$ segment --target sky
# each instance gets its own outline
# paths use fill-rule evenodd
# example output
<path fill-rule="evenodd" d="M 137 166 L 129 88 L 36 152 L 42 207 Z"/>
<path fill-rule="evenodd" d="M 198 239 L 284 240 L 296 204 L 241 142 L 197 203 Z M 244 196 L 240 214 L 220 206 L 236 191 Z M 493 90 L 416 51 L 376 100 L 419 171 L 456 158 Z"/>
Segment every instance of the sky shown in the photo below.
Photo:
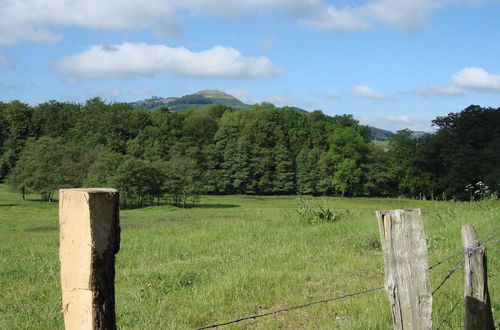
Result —
<path fill-rule="evenodd" d="M 154 96 L 180 96 L 207 89 L 216 89 L 227 92 L 246 103 L 271 102 L 278 106 L 296 106 L 310 111 L 321 110 L 328 115 L 351 114 L 362 123 L 395 131 L 403 128 L 432 131 L 431 121 L 437 117 L 462 110 L 472 104 L 488 107 L 500 108 L 500 0 L 375 0 L 357 1 L 335 0 L 75 0 L 0 0 L 0 102 L 18 100 L 34 105 L 51 100 L 82 103 L 96 95 L 110 102 L 130 102 Z"/>

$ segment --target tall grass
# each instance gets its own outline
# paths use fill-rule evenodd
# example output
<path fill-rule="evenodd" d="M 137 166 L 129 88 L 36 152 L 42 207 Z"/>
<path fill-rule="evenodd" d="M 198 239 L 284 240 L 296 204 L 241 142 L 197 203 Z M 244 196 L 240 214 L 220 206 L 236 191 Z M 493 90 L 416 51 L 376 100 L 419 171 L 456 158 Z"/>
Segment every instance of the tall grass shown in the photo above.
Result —
<path fill-rule="evenodd" d="M 500 230 L 500 203 L 496 201 L 467 203 L 424 201 L 400 199 L 371 199 L 309 198 L 310 207 L 321 207 L 349 214 L 336 222 L 306 221 L 298 214 L 299 197 L 221 196 L 204 196 L 198 208 L 180 209 L 168 206 L 121 211 L 122 241 L 116 264 L 116 307 L 118 327 L 125 329 L 188 329 L 358 291 L 383 285 L 384 272 L 375 213 L 379 209 L 422 208 L 430 265 L 461 250 L 460 227 L 466 223 L 474 224 L 481 238 Z M 9 193 L 0 184 L 0 328 L 62 328 L 59 278 L 57 205 L 30 200 L 23 203 L 19 196 Z M 385 293 L 381 290 L 367 294 L 231 325 L 228 329 L 312 328 L 367 329 L 387 329 L 391 327 L 391 318 Z M 455 303 L 463 300 L 463 271 L 457 271 L 434 296 L 433 318 L 436 326 L 444 319 Z M 488 246 L 490 285 L 495 320 L 500 320 L 500 272 L 499 243 Z M 431 286 L 435 288 L 460 256 L 431 270 Z M 462 323 L 462 305 L 458 305 L 445 325 L 458 329 Z"/>

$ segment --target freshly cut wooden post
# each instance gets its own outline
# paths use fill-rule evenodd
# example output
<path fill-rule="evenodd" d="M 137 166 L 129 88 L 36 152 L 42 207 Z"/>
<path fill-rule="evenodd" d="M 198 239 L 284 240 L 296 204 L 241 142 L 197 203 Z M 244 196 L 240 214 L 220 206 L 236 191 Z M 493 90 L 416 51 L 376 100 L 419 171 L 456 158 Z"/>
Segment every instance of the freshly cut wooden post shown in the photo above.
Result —
<path fill-rule="evenodd" d="M 393 210 L 376 212 L 378 220 L 382 248 L 384 254 L 385 276 L 385 288 L 388 296 L 395 329 L 432 329 L 432 296 L 430 290 L 427 255 L 427 250 L 423 228 L 423 224 L 420 209 L 413 210 Z"/>
<path fill-rule="evenodd" d="M 94 189 L 60 189 L 59 194 L 60 251 L 62 300 L 64 317 L 65 329 L 77 330 L 84 329 L 116 329 L 114 290 L 115 266 L 114 267 L 115 255 L 119 249 L 120 239 L 118 191 L 111 189 Z"/>
<path fill-rule="evenodd" d="M 464 325 L 464 329 L 471 330 L 494 329 L 494 324 L 487 282 L 487 269 L 486 248 L 480 245 L 475 229 L 471 224 L 462 225 L 461 233 L 463 245 L 465 249 L 465 302 Z"/>

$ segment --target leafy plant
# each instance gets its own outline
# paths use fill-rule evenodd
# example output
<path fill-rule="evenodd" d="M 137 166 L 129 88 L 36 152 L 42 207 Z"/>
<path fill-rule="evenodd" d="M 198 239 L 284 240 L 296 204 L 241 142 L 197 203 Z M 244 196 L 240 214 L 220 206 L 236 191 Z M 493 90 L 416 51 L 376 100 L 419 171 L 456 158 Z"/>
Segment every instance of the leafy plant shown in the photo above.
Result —
<path fill-rule="evenodd" d="M 305 220 L 309 223 L 313 223 L 326 222 L 330 223 L 339 221 L 349 216 L 350 215 L 349 210 L 343 211 L 332 209 L 326 206 L 322 207 L 315 208 L 310 205 L 306 197 L 300 196 L 299 199 L 299 204 L 296 210 L 300 217 Z"/>

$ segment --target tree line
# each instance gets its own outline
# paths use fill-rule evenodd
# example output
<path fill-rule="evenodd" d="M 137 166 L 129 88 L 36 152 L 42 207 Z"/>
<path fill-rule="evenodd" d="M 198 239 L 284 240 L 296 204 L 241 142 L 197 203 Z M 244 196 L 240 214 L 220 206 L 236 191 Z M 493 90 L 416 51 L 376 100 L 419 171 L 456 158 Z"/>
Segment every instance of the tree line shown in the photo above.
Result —
<path fill-rule="evenodd" d="M 302 113 L 291 107 L 277 107 L 268 103 L 261 103 L 244 110 L 213 104 L 181 112 L 172 112 L 165 108 L 154 110 L 136 109 L 125 103 L 108 103 L 93 97 L 83 104 L 52 101 L 33 106 L 17 101 L 0 104 L 0 180 L 21 193 L 32 192 L 40 193 L 43 200 L 52 201 L 54 191 L 61 187 L 108 186 L 120 189 L 123 206 L 133 207 L 165 202 L 185 206 L 196 201 L 199 194 L 298 194 L 356 196 L 403 196 L 419 198 L 460 199 L 470 198 L 465 186 L 481 181 L 498 193 L 500 185 L 500 109 L 471 106 L 460 112 L 437 118 L 432 122 L 437 128 L 436 133 L 414 138 L 409 130 L 400 131 L 391 138 L 387 149 L 373 144 L 367 127 L 361 125 L 350 115 L 327 116 L 320 111 Z"/>

